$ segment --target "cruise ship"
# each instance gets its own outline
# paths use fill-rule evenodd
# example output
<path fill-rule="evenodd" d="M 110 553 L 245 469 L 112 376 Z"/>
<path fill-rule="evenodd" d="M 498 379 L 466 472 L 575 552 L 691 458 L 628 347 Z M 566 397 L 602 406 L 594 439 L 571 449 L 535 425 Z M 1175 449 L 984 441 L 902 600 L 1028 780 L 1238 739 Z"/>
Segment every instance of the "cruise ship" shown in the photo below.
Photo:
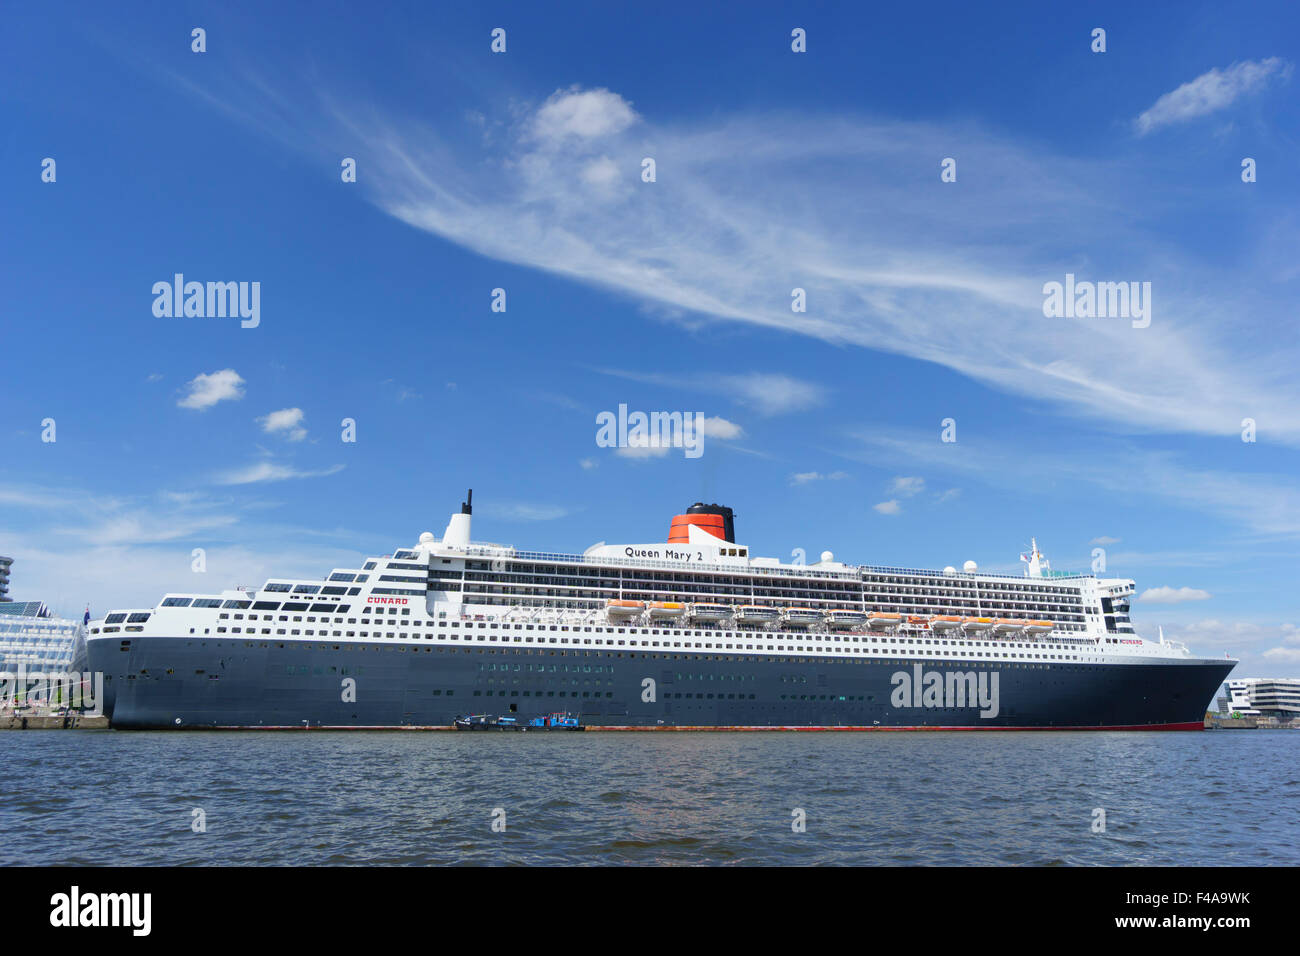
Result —
<path fill-rule="evenodd" d="M 1052 571 L 1034 543 L 1023 576 L 979 571 L 975 564 L 931 570 L 840 563 L 828 551 L 807 565 L 754 556 L 736 540 L 734 514 L 729 507 L 697 503 L 672 519 L 666 542 L 593 546 L 581 554 L 528 551 L 471 539 L 472 491 L 439 538 L 425 531 L 416 544 L 315 579 L 272 578 L 257 588 L 166 595 L 152 608 L 115 610 L 90 623 L 86 637 L 89 667 L 104 674 L 105 709 L 117 729 L 449 728 L 464 713 L 535 715 L 565 709 L 592 729 L 877 729 L 1198 730 L 1209 702 L 1237 661 L 1196 657 L 1180 642 L 1140 638 L 1128 618 L 1134 581 Z"/>

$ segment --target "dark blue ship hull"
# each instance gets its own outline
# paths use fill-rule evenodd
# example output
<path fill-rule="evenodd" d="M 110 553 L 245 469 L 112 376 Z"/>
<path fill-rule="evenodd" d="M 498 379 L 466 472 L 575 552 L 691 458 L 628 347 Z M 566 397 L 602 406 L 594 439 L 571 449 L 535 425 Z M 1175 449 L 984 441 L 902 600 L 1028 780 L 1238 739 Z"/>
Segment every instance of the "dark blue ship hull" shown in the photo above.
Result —
<path fill-rule="evenodd" d="M 1033 729 L 1201 729 L 1205 712 L 1234 662 L 1196 659 L 1130 664 L 997 662 L 909 658 L 798 658 L 580 650 L 552 652 L 443 646 L 273 643 L 157 638 L 95 641 L 89 642 L 89 667 L 105 674 L 105 709 L 114 728 L 451 728 L 455 717 L 473 711 L 530 716 L 559 709 L 572 711 L 590 728 L 667 729 L 702 728 Z"/>

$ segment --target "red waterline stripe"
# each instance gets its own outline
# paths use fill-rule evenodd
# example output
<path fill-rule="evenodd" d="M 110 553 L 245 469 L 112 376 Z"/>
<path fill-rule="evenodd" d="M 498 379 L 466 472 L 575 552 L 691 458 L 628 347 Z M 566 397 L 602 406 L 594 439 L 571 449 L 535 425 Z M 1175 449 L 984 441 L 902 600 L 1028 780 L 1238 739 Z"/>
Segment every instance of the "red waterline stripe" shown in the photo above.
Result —
<path fill-rule="evenodd" d="M 1007 726 L 807 726 L 798 725 L 766 726 L 726 725 L 633 726 L 629 725 L 584 725 L 587 732 L 888 732 L 913 731 L 1196 731 L 1205 729 L 1202 721 L 1148 725 Z M 191 724 L 169 729 L 194 730 L 263 730 L 286 731 L 320 730 L 413 731 L 453 731 L 454 727 L 446 725 L 315 725 L 308 727 L 300 725 L 209 725 Z"/>

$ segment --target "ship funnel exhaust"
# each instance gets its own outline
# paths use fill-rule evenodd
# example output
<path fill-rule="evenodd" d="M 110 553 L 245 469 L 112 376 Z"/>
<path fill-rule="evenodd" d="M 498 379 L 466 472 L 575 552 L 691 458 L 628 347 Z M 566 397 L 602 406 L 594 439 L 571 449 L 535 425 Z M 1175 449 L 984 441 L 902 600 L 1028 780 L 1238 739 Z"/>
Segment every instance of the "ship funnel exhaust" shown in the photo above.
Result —
<path fill-rule="evenodd" d="M 698 502 L 688 508 L 686 513 L 675 516 L 671 521 L 668 543 L 689 544 L 689 527 L 693 525 L 708 533 L 729 543 L 735 543 L 734 520 L 734 512 L 730 507 Z"/>
<path fill-rule="evenodd" d="M 459 513 L 452 515 L 441 542 L 446 547 L 463 549 L 468 547 L 470 542 L 472 503 L 472 489 L 470 489 Z"/>

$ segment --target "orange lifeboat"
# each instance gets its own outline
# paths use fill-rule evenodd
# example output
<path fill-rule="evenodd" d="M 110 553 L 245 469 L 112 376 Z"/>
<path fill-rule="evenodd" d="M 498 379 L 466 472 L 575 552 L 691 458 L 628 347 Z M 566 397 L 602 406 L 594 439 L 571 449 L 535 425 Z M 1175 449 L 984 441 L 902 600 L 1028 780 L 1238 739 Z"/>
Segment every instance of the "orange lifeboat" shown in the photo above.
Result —
<path fill-rule="evenodd" d="M 645 602 L 617 599 L 610 599 L 607 604 L 607 615 L 610 619 L 625 620 L 639 616 L 645 609 Z"/>
<path fill-rule="evenodd" d="M 880 630 L 896 627 L 903 623 L 903 617 L 901 614 L 885 612 L 870 612 L 867 616 L 867 623 L 870 628 Z"/>
<path fill-rule="evenodd" d="M 657 619 L 665 619 L 681 617 L 685 615 L 687 609 L 685 604 L 677 602 L 649 602 L 647 606 L 651 617 Z"/>
<path fill-rule="evenodd" d="M 995 621 L 992 629 L 995 634 L 1004 635 L 1017 634 L 1022 633 L 1025 627 L 1026 621 L 1018 619 L 1003 618 Z"/>
<path fill-rule="evenodd" d="M 961 618 L 957 616 L 936 616 L 930 620 L 930 626 L 933 631 L 949 631 L 954 630 L 960 627 L 962 622 Z"/>
<path fill-rule="evenodd" d="M 994 619 L 990 618 L 974 617 L 966 617 L 961 620 L 962 625 L 966 630 L 977 631 L 982 631 L 990 629 L 994 623 Z"/>
<path fill-rule="evenodd" d="M 1026 622 L 1024 629 L 1025 633 L 1035 635 L 1039 634 L 1050 633 L 1055 627 L 1054 622 L 1047 620 L 1030 620 Z"/>

